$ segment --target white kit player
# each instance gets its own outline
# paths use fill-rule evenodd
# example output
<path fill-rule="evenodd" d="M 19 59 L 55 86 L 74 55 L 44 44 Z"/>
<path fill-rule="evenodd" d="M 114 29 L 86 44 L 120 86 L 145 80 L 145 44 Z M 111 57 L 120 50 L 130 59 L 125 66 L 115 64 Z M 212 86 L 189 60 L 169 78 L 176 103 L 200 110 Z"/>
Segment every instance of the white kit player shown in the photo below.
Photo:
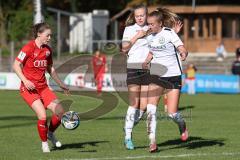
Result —
<path fill-rule="evenodd" d="M 181 115 L 178 111 L 178 107 L 180 95 L 181 85 L 182 80 L 181 79 L 182 72 L 181 59 L 183 62 L 186 58 L 188 53 L 183 44 L 183 43 L 175 32 L 175 31 L 169 28 L 164 27 L 164 25 L 166 14 L 170 17 L 173 16 L 169 10 L 160 8 L 156 11 L 151 12 L 148 16 L 148 24 L 151 31 L 152 35 L 148 36 L 148 40 L 149 46 L 150 51 L 148 56 L 143 64 L 143 68 L 148 68 L 151 64 L 150 75 L 150 81 L 148 93 L 148 102 L 147 106 L 148 122 L 148 127 L 150 143 L 150 152 L 153 152 L 157 150 L 156 138 L 155 134 L 156 130 L 156 112 L 160 97 L 164 92 L 167 88 L 167 95 L 168 99 L 167 104 L 168 108 L 167 109 L 169 117 L 178 125 L 182 141 L 186 141 L 188 138 L 188 133 L 185 122 Z"/>

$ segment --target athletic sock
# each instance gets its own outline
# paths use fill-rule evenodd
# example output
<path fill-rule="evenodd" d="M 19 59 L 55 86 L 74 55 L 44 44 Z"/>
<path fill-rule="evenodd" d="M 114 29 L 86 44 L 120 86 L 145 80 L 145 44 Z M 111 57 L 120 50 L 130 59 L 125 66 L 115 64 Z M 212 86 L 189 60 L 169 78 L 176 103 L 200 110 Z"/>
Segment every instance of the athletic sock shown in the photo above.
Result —
<path fill-rule="evenodd" d="M 125 139 L 131 139 L 132 130 L 134 125 L 135 118 L 136 108 L 135 108 L 131 106 L 128 107 L 130 108 L 128 108 L 125 120 L 125 128 L 124 126 L 125 130 Z"/>
<path fill-rule="evenodd" d="M 181 112 L 177 112 L 175 113 L 169 114 L 169 117 L 178 125 L 180 134 L 182 134 L 186 129 L 186 124 L 183 118 L 180 113 Z"/>
<path fill-rule="evenodd" d="M 138 122 L 142 119 L 143 115 L 145 112 L 145 111 L 140 110 L 142 109 L 137 109 L 135 115 L 135 117 L 134 120 L 135 118 L 134 122 L 134 126 L 138 124 Z"/>
<path fill-rule="evenodd" d="M 156 126 L 157 122 L 156 119 L 157 119 L 156 115 L 156 111 L 157 107 L 155 105 L 149 104 L 147 106 L 147 128 L 150 141 L 150 143 L 151 143 L 155 142 L 156 136 Z"/>
<path fill-rule="evenodd" d="M 42 142 L 46 142 L 47 140 L 47 135 L 48 131 L 47 120 L 38 120 L 37 125 L 38 131 L 40 138 L 42 141 Z"/>
<path fill-rule="evenodd" d="M 52 115 L 49 128 L 49 131 L 53 133 L 57 128 L 60 124 L 61 122 L 60 118 L 56 115 Z"/>

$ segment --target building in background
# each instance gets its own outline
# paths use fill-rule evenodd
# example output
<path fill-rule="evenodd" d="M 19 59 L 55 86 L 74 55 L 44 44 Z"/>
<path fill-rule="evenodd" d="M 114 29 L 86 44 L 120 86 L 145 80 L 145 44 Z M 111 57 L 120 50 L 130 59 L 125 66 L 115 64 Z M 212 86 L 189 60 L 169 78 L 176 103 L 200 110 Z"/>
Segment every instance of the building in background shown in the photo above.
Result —
<path fill-rule="evenodd" d="M 197 6 L 193 9 L 192 6 L 185 6 L 175 5 L 173 6 L 163 6 L 169 9 L 178 14 L 183 20 L 184 25 L 183 29 L 180 34 L 186 46 L 190 52 L 199 52 L 204 53 L 215 52 L 215 49 L 218 43 L 222 41 L 224 42 L 226 50 L 229 52 L 234 52 L 236 46 L 240 41 L 240 5 L 233 6 L 211 5 L 201 6 Z M 119 34 L 112 35 L 113 38 L 119 39 L 122 35 L 124 27 L 124 23 L 132 8 L 128 7 L 123 10 L 111 18 L 112 29 L 112 33 L 116 33 L 116 29 L 120 31 Z M 149 12 L 156 10 L 157 6 L 148 6 Z"/>
<path fill-rule="evenodd" d="M 87 52 L 85 51 L 91 52 L 98 47 L 98 44 L 94 41 L 105 40 L 107 39 L 107 28 L 109 21 L 109 12 L 106 10 L 95 10 L 91 13 L 78 13 L 73 15 L 75 16 L 70 16 L 70 24 L 69 41 L 70 53 L 72 53 L 76 51 L 79 52 Z"/>

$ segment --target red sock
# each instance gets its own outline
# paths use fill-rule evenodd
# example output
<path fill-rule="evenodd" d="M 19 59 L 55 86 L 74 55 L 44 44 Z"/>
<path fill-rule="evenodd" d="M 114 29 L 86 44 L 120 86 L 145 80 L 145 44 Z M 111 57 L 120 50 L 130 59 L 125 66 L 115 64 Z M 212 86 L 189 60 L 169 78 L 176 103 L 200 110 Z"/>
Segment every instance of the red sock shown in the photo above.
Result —
<path fill-rule="evenodd" d="M 41 140 L 44 142 L 48 141 L 47 140 L 47 135 L 48 131 L 47 120 L 38 120 L 37 124 L 38 130 L 39 135 Z"/>
<path fill-rule="evenodd" d="M 54 115 L 52 115 L 51 122 L 50 121 L 49 131 L 54 132 L 60 124 L 60 118 L 59 120 L 58 116 Z"/>

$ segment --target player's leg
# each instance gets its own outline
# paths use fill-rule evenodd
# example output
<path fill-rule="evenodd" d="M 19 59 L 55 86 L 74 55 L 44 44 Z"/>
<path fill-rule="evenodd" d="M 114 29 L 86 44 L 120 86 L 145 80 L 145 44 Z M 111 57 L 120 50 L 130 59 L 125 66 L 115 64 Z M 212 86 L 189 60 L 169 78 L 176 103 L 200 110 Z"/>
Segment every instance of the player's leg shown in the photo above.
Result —
<path fill-rule="evenodd" d="M 190 94 L 191 94 L 191 90 L 190 81 L 191 80 L 187 79 L 185 81 L 187 85 L 187 93 Z"/>
<path fill-rule="evenodd" d="M 186 126 L 186 124 L 183 118 L 178 110 L 179 99 L 180 95 L 180 89 L 172 89 L 167 93 L 168 99 L 168 114 L 171 119 L 178 125 L 181 136 L 182 141 L 186 141 L 188 138 L 188 132 Z"/>
<path fill-rule="evenodd" d="M 54 134 L 55 130 L 57 129 L 61 122 L 61 118 L 64 112 L 64 110 L 62 106 L 56 101 L 54 101 L 52 102 L 46 107 L 52 111 L 52 115 L 49 127 L 48 138 L 51 141 L 53 145 L 57 147 L 61 147 L 62 145 L 60 141 L 58 141 Z"/>
<path fill-rule="evenodd" d="M 101 95 L 102 91 L 102 87 L 103 83 L 104 73 L 98 73 L 98 75 L 96 79 L 97 83 L 97 94 L 100 95 Z"/>
<path fill-rule="evenodd" d="M 61 144 L 57 139 L 54 134 L 53 134 L 60 124 L 61 122 L 61 118 L 64 112 L 64 110 L 56 96 L 54 92 L 52 91 L 47 87 L 45 89 L 41 90 L 40 94 L 44 105 L 47 109 L 51 110 L 52 114 L 48 131 L 48 138 L 52 143 L 53 145 L 57 147 L 61 147 Z"/>
<path fill-rule="evenodd" d="M 163 98 L 164 108 L 164 112 L 167 112 L 167 107 L 168 109 L 167 104 L 168 100 L 167 95 L 168 94 L 164 94 Z"/>
<path fill-rule="evenodd" d="M 37 100 L 36 100 L 32 103 L 31 107 L 32 109 L 36 114 L 38 118 L 37 126 L 39 135 L 42 142 L 42 148 L 43 152 L 50 152 L 50 151 L 47 140 L 47 135 L 48 131 L 47 120 L 46 111 L 43 104 L 42 103 L 40 99 Z"/>
<path fill-rule="evenodd" d="M 30 91 L 26 89 L 23 85 L 21 85 L 20 90 L 20 94 L 21 96 L 24 100 L 31 108 L 35 113 L 36 114 L 38 119 L 37 123 L 38 133 L 40 138 L 42 142 L 42 148 L 43 152 L 50 152 L 49 147 L 47 141 L 47 134 L 48 130 L 47 121 L 46 111 L 42 102 L 40 99 L 40 96 L 37 90 L 34 90 Z"/>
<path fill-rule="evenodd" d="M 150 146 L 149 150 L 150 152 L 154 152 L 157 151 L 156 137 L 156 133 L 157 117 L 156 110 L 157 112 L 157 106 L 159 102 L 161 94 L 162 96 L 164 89 L 158 85 L 152 83 L 149 85 L 148 92 L 148 96 L 147 113 L 147 128 L 150 142 Z"/>
<path fill-rule="evenodd" d="M 137 77 L 138 81 L 138 83 L 140 86 L 140 100 L 138 109 L 136 111 L 135 117 L 135 121 L 134 125 L 138 124 L 138 123 L 142 118 L 144 114 L 146 111 L 147 106 L 148 90 L 148 86 L 150 82 L 150 74 L 149 70 L 143 69 L 139 69 L 136 74 L 135 77 Z"/>
<path fill-rule="evenodd" d="M 132 84 L 128 85 L 129 103 L 129 106 L 127 112 L 125 120 L 125 124 L 124 128 L 125 132 L 125 144 L 127 149 L 134 149 L 134 146 L 132 142 L 132 130 L 134 125 L 135 119 L 136 110 L 138 109 L 139 104 L 140 86 L 140 85 L 139 85 Z"/>
<path fill-rule="evenodd" d="M 195 93 L 195 80 L 193 78 L 191 81 L 190 79 L 191 92 L 192 95 L 196 94 Z"/>
<path fill-rule="evenodd" d="M 140 92 L 140 107 L 141 108 L 137 109 L 135 117 L 135 122 L 134 126 L 135 125 L 142 119 L 143 115 L 145 112 L 147 107 L 148 91 L 148 85 L 141 85 Z"/>

